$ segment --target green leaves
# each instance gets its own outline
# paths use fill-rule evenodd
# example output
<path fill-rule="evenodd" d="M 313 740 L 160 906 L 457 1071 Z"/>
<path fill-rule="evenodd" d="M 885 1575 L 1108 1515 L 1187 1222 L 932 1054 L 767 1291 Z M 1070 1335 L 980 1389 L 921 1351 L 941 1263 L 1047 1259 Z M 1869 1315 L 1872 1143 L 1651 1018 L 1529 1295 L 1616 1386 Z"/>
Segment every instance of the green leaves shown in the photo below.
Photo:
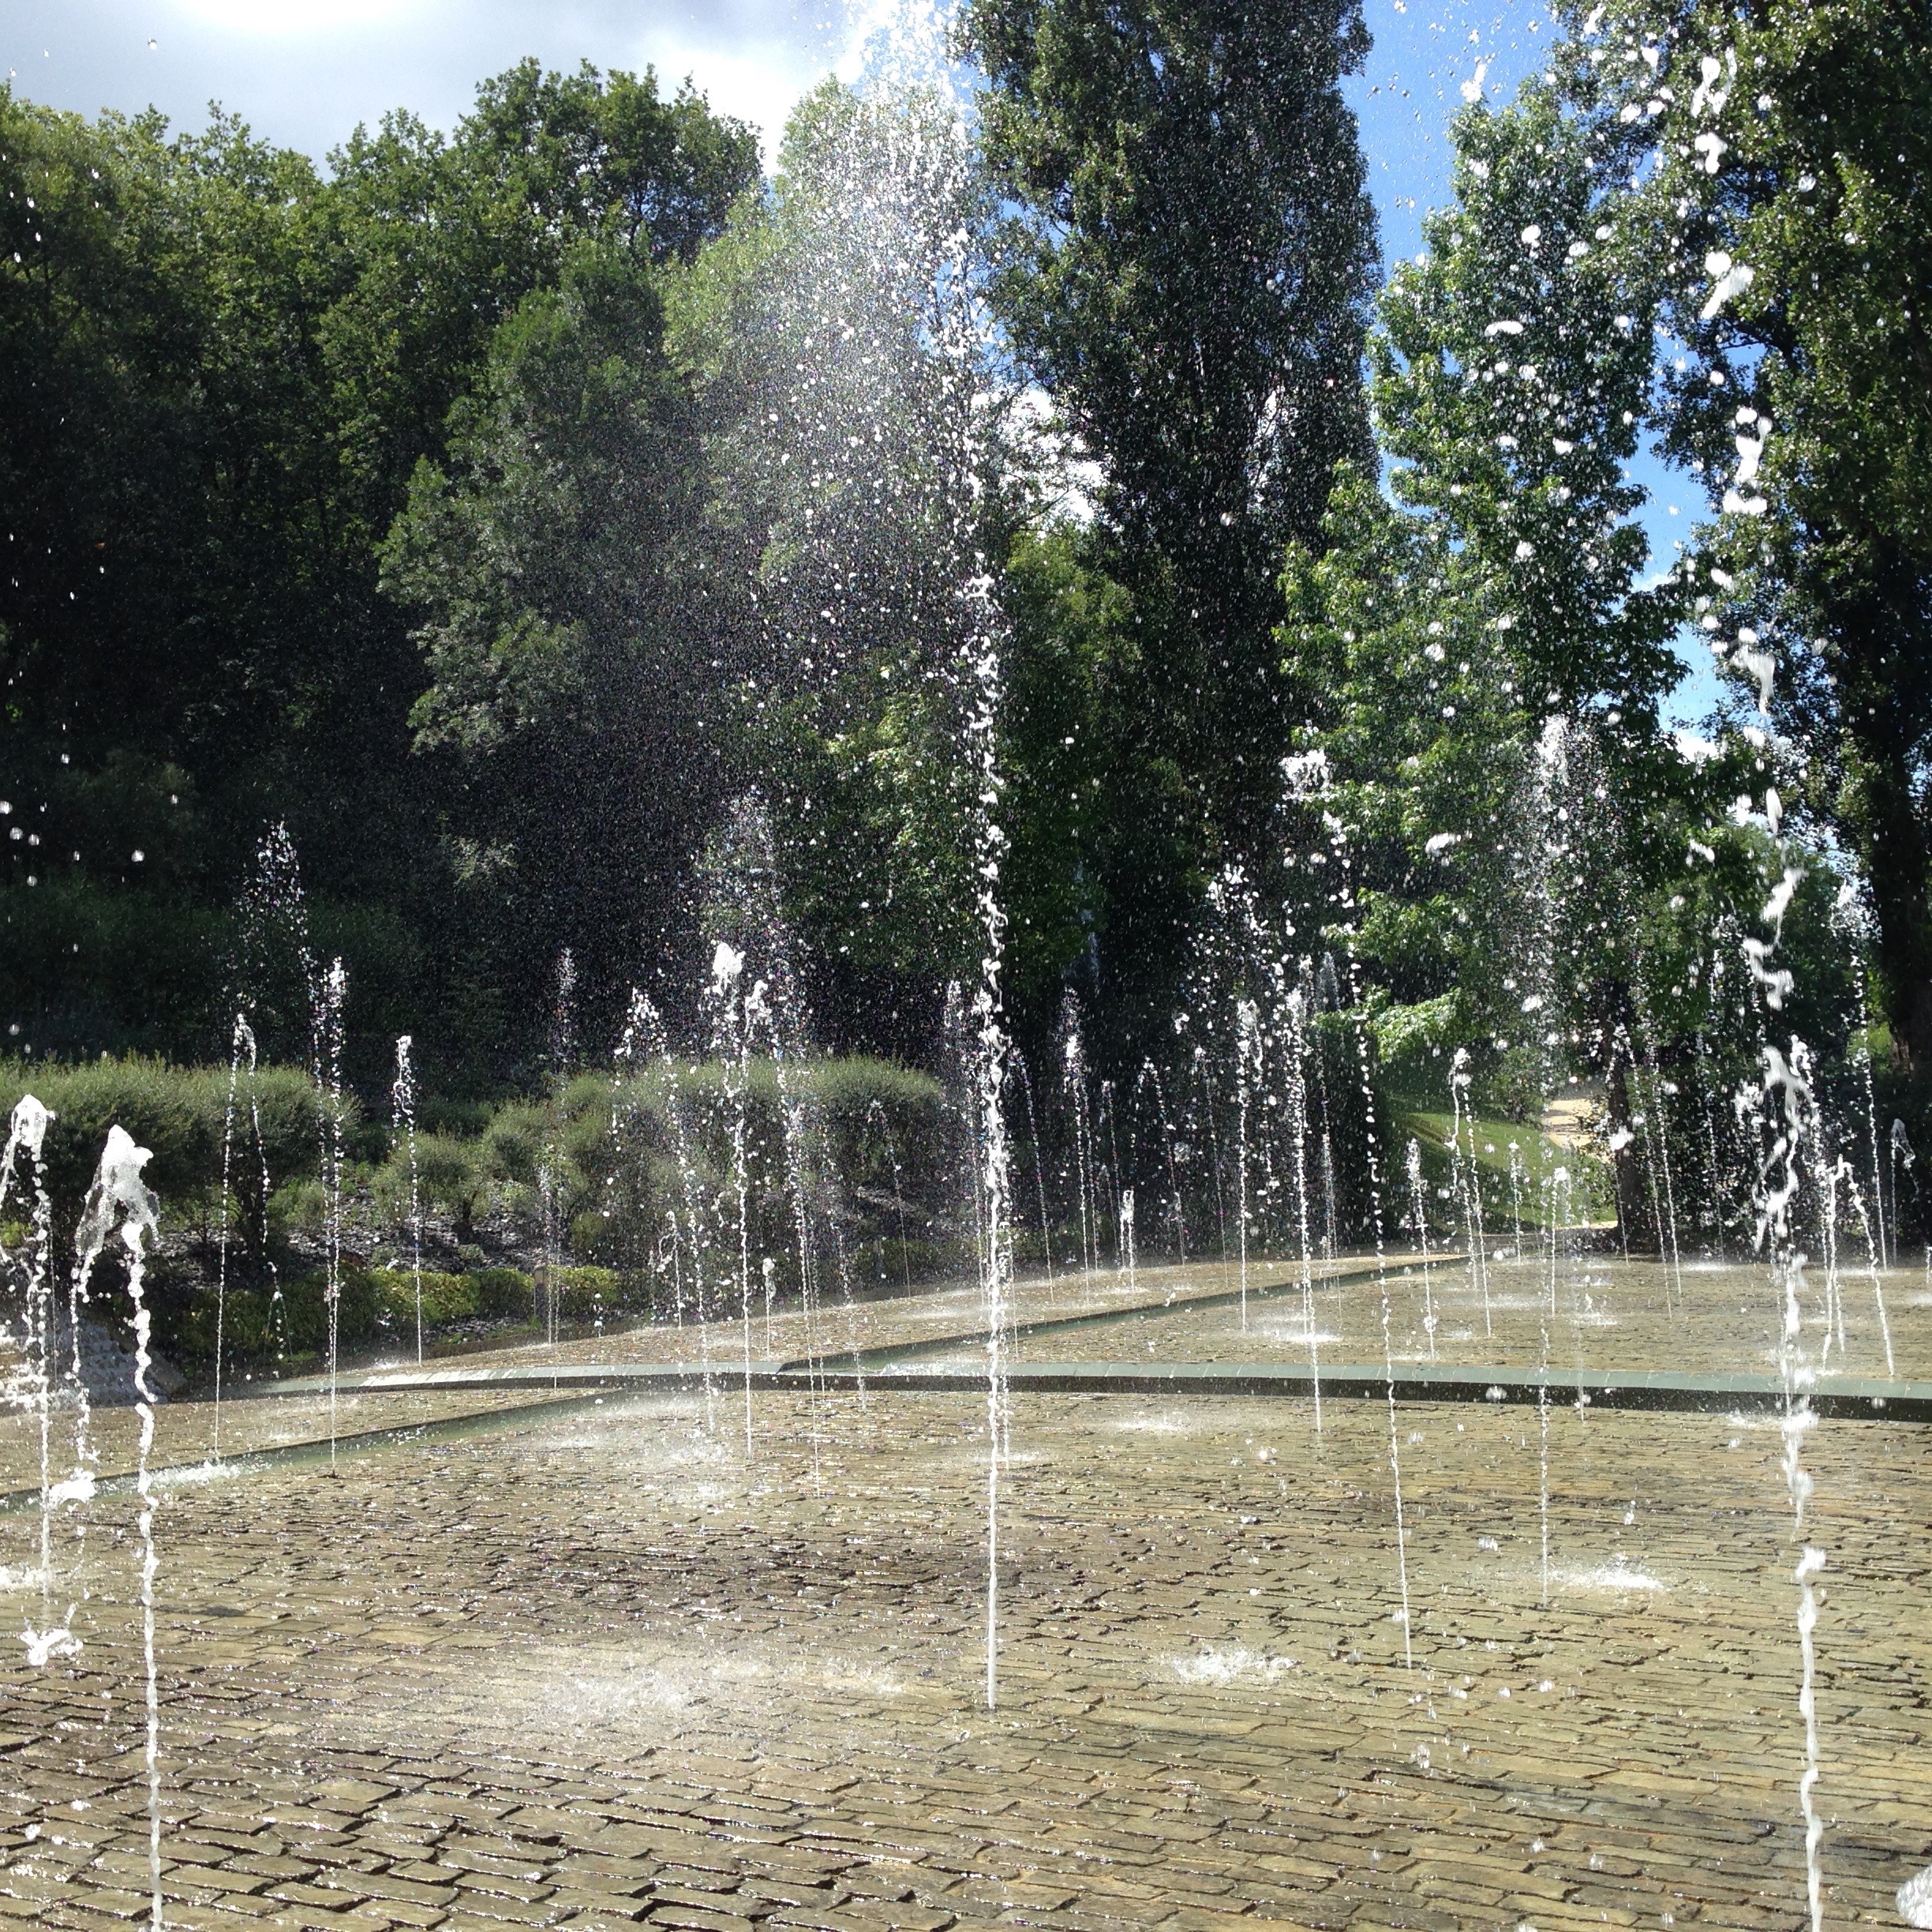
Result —
<path fill-rule="evenodd" d="M 1679 672 L 1668 642 L 1685 603 L 1675 575 L 1642 583 L 1646 545 L 1628 520 L 1642 495 L 1624 481 L 1649 380 L 1653 305 L 1607 241 L 1602 188 L 1582 130 L 1534 80 L 1506 111 L 1468 109 L 1455 122 L 1457 204 L 1425 223 L 1426 251 L 1391 275 L 1370 350 L 1376 431 L 1391 462 L 1386 496 L 1363 471 L 1345 471 L 1329 506 L 1323 551 L 1291 545 L 1283 582 L 1288 616 L 1277 635 L 1310 749 L 1326 754 L 1327 808 L 1348 829 L 1354 889 L 1341 912 L 1311 876 L 1313 916 L 1344 927 L 1368 975 L 1363 997 L 1402 1017 L 1388 1040 L 1410 1054 L 1449 1035 L 1478 1047 L 1477 1071 L 1510 1086 L 1526 1047 L 1536 1056 L 1619 1024 L 1631 968 L 1615 910 L 1658 873 L 1649 828 L 1680 773 L 1657 724 L 1658 705 Z"/>
<path fill-rule="evenodd" d="M 388 116 L 373 136 L 360 129 L 331 158 L 335 254 L 343 286 L 323 329 L 350 462 L 380 497 L 372 534 L 379 537 L 417 459 L 439 451 L 445 418 L 478 369 L 494 329 L 534 290 L 555 286 L 573 249 L 589 240 L 654 266 L 689 260 L 757 176 L 756 137 L 741 123 L 714 118 L 688 87 L 665 101 L 653 74 L 547 73 L 530 59 L 480 86 L 475 107 L 448 141 L 405 113 Z"/>
<path fill-rule="evenodd" d="M 1661 382 L 1657 415 L 1671 453 L 1701 474 L 1717 522 L 1705 532 L 1703 620 L 1744 706 L 1754 710 L 1768 672 L 1772 719 L 1795 754 L 1780 779 L 1788 796 L 1858 859 L 1878 912 L 1881 980 L 1901 1058 L 1932 1065 L 1932 339 L 1923 310 L 1932 276 L 1932 235 L 1923 213 L 1932 178 L 1932 30 L 1923 9 L 1868 0 L 1775 0 L 1745 12 L 1693 0 L 1618 0 L 1578 23 L 1563 72 L 1589 140 L 1634 187 L 1617 197 L 1615 220 L 1623 251 L 1650 264 L 1666 323 L 1687 347 Z"/>
<path fill-rule="evenodd" d="M 1567 711 L 1607 701 L 1628 714 L 1650 712 L 1677 671 L 1666 643 L 1680 611 L 1669 586 L 1638 587 L 1646 546 L 1630 518 L 1643 496 L 1623 475 L 1636 446 L 1649 387 L 1655 303 L 1618 253 L 1588 142 L 1549 91 L 1533 79 L 1506 114 L 1466 109 L 1456 122 L 1458 207 L 1427 222 L 1425 259 L 1396 269 L 1383 301 L 1383 328 L 1372 346 L 1377 428 L 1397 467 L 1390 479 L 1396 499 L 1440 520 L 1484 580 L 1537 700 Z"/>
<path fill-rule="evenodd" d="M 158 116 L 87 122 L 0 95 L 0 400 L 9 432 L 0 442 L 0 631 L 10 796 L 46 822 L 47 845 L 12 880 L 92 878 L 99 856 L 59 780 L 123 749 L 184 772 L 201 805 L 193 842 L 177 820 L 155 856 L 205 911 L 230 899 L 264 822 L 287 817 L 313 886 L 425 930 L 450 914 L 458 882 L 504 877 L 513 840 L 471 826 L 481 765 L 537 728 L 568 730 L 620 683 L 594 640 L 661 633 L 668 522 L 695 517 L 682 481 L 687 407 L 659 357 L 657 275 L 691 256 L 756 176 L 755 137 L 686 89 L 667 99 L 650 75 L 548 74 L 528 62 L 481 88 L 475 110 L 447 139 L 399 112 L 336 151 L 328 176 L 217 111 L 203 133 L 171 138 Z M 93 1047 L 126 1039 L 119 1005 L 71 938 L 34 989 L 31 1038 Z M 428 680 L 404 610 L 378 590 L 378 546 L 408 504 L 389 567 L 442 626 L 421 727 L 438 757 L 413 762 L 411 710 Z M 198 1010 L 174 1004 L 160 1036 L 185 1050 L 206 1050 Z M 535 1006 L 507 948 L 509 995 L 451 994 L 480 1011 Z M 666 861 L 629 927 L 661 909 L 676 868 Z M 632 691 L 681 690 L 678 679 L 629 667 Z M 416 1016 L 434 1035 L 428 1009 L 448 990 L 419 984 Z M 595 794 L 576 801 L 577 848 Z"/>
<path fill-rule="evenodd" d="M 1239 850 L 1263 834 L 1283 732 L 1268 642 L 1281 548 L 1290 537 L 1315 545 L 1335 463 L 1368 455 L 1358 369 L 1374 264 L 1373 226 L 1354 125 L 1338 88 L 1367 47 L 1355 2 L 1262 9 L 1220 0 L 1098 7 L 1080 0 L 975 0 L 964 30 L 990 83 L 982 109 L 987 164 L 1001 203 L 1013 211 L 1002 231 L 994 299 L 1020 357 L 1100 471 L 1103 526 L 1118 542 L 1110 568 L 1138 590 L 1171 585 L 1179 620 L 1148 638 L 1147 674 L 1156 701 L 1170 712 L 1177 758 L 1220 838 Z"/>
<path fill-rule="evenodd" d="M 1354 369 L 1371 282 L 1373 234 L 1354 125 L 1337 87 L 1365 53 L 1367 39 L 1354 5 L 1260 9 L 1215 1 L 1103 8 L 1052 0 L 979 0 L 964 26 L 991 84 L 983 108 L 987 161 L 999 189 L 1020 211 L 1007 226 L 1001 297 L 1017 345 L 1107 472 L 1109 507 L 1126 528 L 1144 529 L 1177 556 L 1232 518 L 1243 535 L 1314 534 L 1333 461 L 1362 448 Z"/>
<path fill-rule="evenodd" d="M 689 540 L 701 515 L 705 467 L 687 388 L 664 359 L 653 275 L 640 256 L 596 239 L 582 241 L 563 263 L 557 286 L 533 292 L 497 328 L 481 380 L 451 414 L 448 470 L 424 463 L 384 550 L 385 590 L 419 616 L 417 638 L 432 681 L 411 712 L 419 750 L 445 755 L 459 783 L 445 820 L 453 867 L 480 912 L 491 900 L 492 946 L 546 957 L 558 942 L 571 943 L 596 983 L 620 983 L 649 949 L 668 882 L 698 841 L 717 784 L 702 712 L 723 681 L 690 620 Z M 650 774 L 674 769 L 676 785 L 651 784 Z"/>

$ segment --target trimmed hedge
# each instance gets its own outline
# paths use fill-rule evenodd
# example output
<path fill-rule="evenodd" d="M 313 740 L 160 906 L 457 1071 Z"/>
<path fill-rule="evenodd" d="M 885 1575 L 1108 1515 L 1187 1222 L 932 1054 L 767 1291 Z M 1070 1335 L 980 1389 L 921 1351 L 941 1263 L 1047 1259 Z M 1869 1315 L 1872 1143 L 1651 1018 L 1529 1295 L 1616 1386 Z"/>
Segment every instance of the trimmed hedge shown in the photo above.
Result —
<path fill-rule="evenodd" d="M 508 1267 L 493 1267 L 478 1271 L 468 1278 L 474 1284 L 478 1314 L 487 1318 L 530 1320 L 534 1312 L 534 1293 L 530 1277 L 519 1270 Z"/>
<path fill-rule="evenodd" d="M 481 1265 L 491 1234 L 527 1255 L 561 1241 L 556 1313 L 571 1322 L 642 1310 L 665 1292 L 668 1227 L 685 1247 L 695 1201 L 715 1250 L 736 1245 L 733 1131 L 740 1099 L 736 1073 L 713 1063 L 653 1064 L 622 1080 L 582 1073 L 546 1098 L 510 1099 L 483 1114 L 424 1113 L 442 1125 L 415 1136 L 414 1202 L 444 1240 L 453 1230 L 466 1270 L 424 1277 L 425 1330 L 474 1320 L 532 1321 L 551 1314 L 545 1276 Z M 882 1280 L 957 1264 L 961 1233 L 958 1124 L 934 1080 L 889 1061 L 854 1058 L 751 1062 L 742 1095 L 749 1241 L 756 1267 L 769 1258 L 783 1292 L 796 1290 L 798 1264 L 792 1187 L 806 1189 L 822 1279 Z M 168 1242 L 152 1275 L 158 1345 L 189 1365 L 213 1361 L 214 1271 L 230 1071 L 137 1058 L 81 1064 L 0 1062 L 0 1106 L 32 1091 L 54 1114 L 47 1149 L 59 1238 L 70 1239 L 110 1125 L 120 1124 L 152 1153 L 146 1177 L 159 1198 Z M 316 1355 L 327 1338 L 317 1249 L 327 1204 L 317 1178 L 320 1106 L 306 1069 L 269 1066 L 236 1083 L 230 1149 L 231 1245 L 223 1354 L 238 1365 Z M 379 1121 L 365 1123 L 348 1102 L 344 1142 L 376 1164 L 347 1167 L 343 1232 L 355 1260 L 344 1272 L 339 1338 L 346 1349 L 414 1335 L 414 1285 L 406 1265 L 412 1196 L 410 1155 Z M 270 1198 L 260 1200 L 265 1156 Z"/>
<path fill-rule="evenodd" d="M 208 1211 L 219 1197 L 230 1073 L 227 1067 L 180 1068 L 157 1059 L 135 1058 L 77 1064 L 0 1062 L 0 1109 L 8 1116 L 23 1095 L 32 1092 L 54 1114 L 46 1145 L 49 1183 L 59 1221 L 72 1224 L 92 1184 L 110 1125 L 119 1124 L 153 1156 L 144 1172 L 169 1219 L 178 1225 Z M 263 1067 L 250 1081 L 245 1070 L 236 1086 L 230 1173 L 238 1188 L 257 1189 L 264 1155 L 273 1183 L 315 1173 L 319 1155 L 316 1088 L 306 1073 L 286 1067 Z M 358 1118 L 354 1099 L 345 1098 L 345 1131 L 354 1131 Z M 251 1097 L 260 1120 L 261 1148 L 256 1149 Z"/>
<path fill-rule="evenodd" d="M 222 1311 L 223 1351 L 226 1368 L 270 1366 L 281 1358 L 319 1357 L 327 1351 L 326 1275 L 311 1270 L 280 1283 L 279 1310 L 275 1287 L 259 1282 L 229 1284 Z M 343 1269 L 338 1319 L 338 1345 L 344 1352 L 365 1349 L 388 1340 L 414 1345 L 417 1319 L 416 1279 L 412 1269 L 349 1265 Z M 478 1318 L 529 1321 L 534 1300 L 530 1277 L 515 1268 L 499 1267 L 463 1275 L 425 1271 L 421 1278 L 423 1329 L 426 1337 Z M 206 1368 L 214 1361 L 218 1296 L 213 1284 L 197 1283 L 186 1295 L 157 1310 L 157 1345 L 183 1367 Z"/>
<path fill-rule="evenodd" d="M 717 1063 L 651 1067 L 629 1080 L 579 1074 L 549 1100 L 517 1099 L 499 1105 L 474 1140 L 420 1133 L 416 1147 L 416 1198 L 425 1213 L 452 1221 L 460 1240 L 492 1215 L 507 1215 L 529 1239 L 546 1239 L 545 1188 L 571 1261 L 625 1273 L 646 1268 L 669 1215 L 687 1214 L 682 1157 L 690 1163 L 694 1191 L 707 1204 L 733 1192 L 732 1126 L 735 1103 Z M 953 1234 L 957 1158 L 951 1144 L 953 1123 L 935 1080 L 888 1061 L 853 1058 L 799 1061 L 787 1069 L 784 1091 L 771 1061 L 752 1061 L 744 1095 L 748 1196 L 753 1248 L 775 1257 L 789 1282 L 793 1251 L 785 1100 L 802 1126 L 806 1185 L 824 1201 L 837 1197 L 849 1245 L 899 1238 L 901 1200 L 908 1240 L 930 1244 Z M 374 1200 L 392 1233 L 406 1226 L 411 1196 L 408 1150 L 398 1144 L 373 1178 Z"/>
<path fill-rule="evenodd" d="M 547 1278 L 538 1276 L 536 1286 L 540 1294 L 556 1294 L 558 1316 L 567 1320 L 590 1320 L 598 1315 L 622 1312 L 626 1305 L 621 1277 L 614 1271 L 589 1265 L 560 1267 Z"/>
<path fill-rule="evenodd" d="M 731 1176 L 732 1106 L 722 1068 L 707 1063 L 654 1068 L 620 1084 L 595 1074 L 575 1076 L 554 1101 L 503 1103 L 474 1139 L 427 1131 L 416 1136 L 417 1200 L 425 1213 L 452 1221 L 462 1237 L 490 1214 L 504 1210 L 534 1227 L 540 1216 L 540 1174 L 548 1166 L 573 1245 L 602 1245 L 605 1252 L 577 1256 L 607 1266 L 653 1236 L 665 1213 L 681 1205 L 680 1144 L 700 1185 L 714 1195 Z M 71 1226 L 92 1178 L 109 1126 L 118 1123 L 152 1154 L 145 1174 L 173 1226 L 206 1219 L 219 1201 L 230 1076 L 226 1066 L 185 1068 L 136 1057 L 73 1065 L 0 1061 L 0 1111 L 31 1091 L 54 1113 L 47 1149 L 58 1219 Z M 853 1059 L 796 1061 L 786 1073 L 792 1118 L 807 1125 L 809 1184 L 820 1185 L 823 1165 L 851 1192 L 900 1196 L 922 1232 L 945 1210 L 952 1182 L 951 1123 L 935 1080 L 888 1061 Z M 258 1191 L 264 1156 L 283 1227 L 313 1222 L 319 1133 L 317 1093 L 305 1070 L 275 1065 L 236 1083 L 230 1161 L 232 1185 L 245 1201 Z M 744 1099 L 749 1182 L 762 1245 L 782 1253 L 788 1170 L 785 1099 L 776 1066 L 768 1060 L 751 1062 Z M 392 1230 L 406 1223 L 411 1197 L 409 1152 L 398 1143 L 376 1167 L 369 1190 L 380 1222 Z M 346 1095 L 344 1135 L 364 1144 L 382 1133 Z"/>

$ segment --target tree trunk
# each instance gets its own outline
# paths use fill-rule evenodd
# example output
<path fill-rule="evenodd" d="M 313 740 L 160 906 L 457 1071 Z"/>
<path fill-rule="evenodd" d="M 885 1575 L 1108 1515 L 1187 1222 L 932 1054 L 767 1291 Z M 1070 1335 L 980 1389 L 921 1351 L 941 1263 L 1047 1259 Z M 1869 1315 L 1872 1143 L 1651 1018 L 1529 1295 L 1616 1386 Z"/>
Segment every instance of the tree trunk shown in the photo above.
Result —
<path fill-rule="evenodd" d="M 1626 1254 L 1653 1255 L 1661 1252 L 1661 1245 L 1646 1168 L 1638 1152 L 1642 1131 L 1634 1124 L 1629 1083 L 1631 1062 L 1627 1051 L 1612 1049 L 1605 1086 L 1606 1114 L 1615 1185 L 1616 1211 L 1621 1244 Z"/>
<path fill-rule="evenodd" d="M 1932 846 L 1914 788 L 1908 747 L 1882 706 L 1851 729 L 1857 754 L 1859 818 L 1878 924 L 1878 975 L 1896 1057 L 1906 1069 L 1922 1073 L 1932 1069 Z"/>

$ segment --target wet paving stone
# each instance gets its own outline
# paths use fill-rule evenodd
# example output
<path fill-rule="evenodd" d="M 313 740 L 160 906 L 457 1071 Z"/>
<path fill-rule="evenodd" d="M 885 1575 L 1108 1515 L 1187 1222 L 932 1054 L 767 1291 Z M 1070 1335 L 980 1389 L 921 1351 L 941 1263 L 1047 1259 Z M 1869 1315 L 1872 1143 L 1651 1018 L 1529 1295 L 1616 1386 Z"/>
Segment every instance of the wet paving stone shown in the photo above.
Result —
<path fill-rule="evenodd" d="M 741 1391 L 711 1395 L 607 1397 L 455 1429 L 223 1471 L 167 1488 L 158 1507 L 163 1897 L 169 1923 L 208 1927 L 803 1926 L 1521 1927 L 1799 1926 L 1805 1919 L 1793 1531 L 1775 1418 L 1553 1410 L 1549 1417 L 1547 1601 L 1537 1412 L 1415 1404 L 1397 1417 L 1406 1548 L 1398 1548 L 1387 1408 L 1279 1399 L 1020 1395 L 1002 1481 L 998 1705 L 984 1708 L 986 1405 L 963 1395 L 755 1393 L 748 1456 Z M 35 1574 L 36 1512 L 0 1516 L 1 1610 L 13 1631 L 72 1612 L 80 1652 L 32 1669 L 16 1644 L 0 1674 L 0 1919 L 74 1928 L 129 1925 L 150 1908 L 133 1497 L 120 1492 L 58 1522 L 51 1591 Z M 1932 1619 L 1926 1611 L 1932 1469 L 1923 1428 L 1867 1421 L 1819 1424 L 1803 1446 L 1817 1487 L 1806 1539 L 1828 1552 L 1817 1643 L 1828 1917 L 1896 1925 L 1892 1892 L 1932 1856 Z M 462 1414 L 421 1397 L 358 1398 L 361 1427 Z M 186 1457 L 212 1418 L 187 1404 L 163 1412 L 163 1447 Z M 889 1305 L 859 1311 L 868 1334 L 906 1339 L 938 1325 Z M 1916 1332 L 1902 1296 L 1895 1344 Z"/>

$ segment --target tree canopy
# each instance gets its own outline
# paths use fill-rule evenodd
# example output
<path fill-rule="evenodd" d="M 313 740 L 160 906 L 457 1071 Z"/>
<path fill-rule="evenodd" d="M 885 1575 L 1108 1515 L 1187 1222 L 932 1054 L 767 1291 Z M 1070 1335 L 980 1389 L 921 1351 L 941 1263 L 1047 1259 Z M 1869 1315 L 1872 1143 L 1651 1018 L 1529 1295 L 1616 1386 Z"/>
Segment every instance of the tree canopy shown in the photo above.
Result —
<path fill-rule="evenodd" d="M 994 294 L 1015 349 L 1099 470 L 1099 503 L 1113 570 L 1136 592 L 1144 675 L 1217 841 L 1237 852 L 1255 841 L 1272 803 L 1282 721 L 1268 638 L 1284 542 L 1317 543 L 1335 463 L 1369 459 L 1359 365 L 1377 257 L 1357 132 L 1339 87 L 1368 46 L 1357 0 L 1271 9 L 1210 0 L 1098 7 L 1070 0 L 974 0 L 963 33 L 987 77 L 983 110 L 987 163 L 997 191 L 1015 210 L 1002 226 Z"/>
<path fill-rule="evenodd" d="M 1563 13 L 1566 37 L 1511 102 L 1470 104 L 1453 122 L 1453 197 L 1383 282 L 1346 80 L 1368 46 L 1356 0 L 1267 9 L 1221 0 L 971 0 L 950 52 L 977 65 L 962 98 L 945 53 L 807 95 L 763 178 L 753 132 L 651 76 L 512 67 L 447 135 L 399 110 L 316 163 L 259 141 L 233 116 L 175 135 L 158 118 L 61 115 L 0 91 L 0 476 L 4 1022 L 37 1052 L 219 1046 L 227 1002 L 304 882 L 303 946 L 349 964 L 354 1039 L 412 1030 L 432 1076 L 493 1086 L 536 1076 L 559 950 L 571 953 L 586 1025 L 614 1024 L 635 981 L 695 1027 L 705 906 L 755 822 L 764 881 L 828 1043 L 926 1058 L 938 1051 L 947 982 L 979 971 L 986 889 L 1005 919 L 1005 982 L 1021 1044 L 1042 1065 L 1070 997 L 1103 1071 L 1219 1050 L 1264 934 L 1276 979 L 1369 1028 L 1388 1080 L 1439 1084 L 1443 1057 L 1511 1108 L 1562 1079 L 1601 1078 L 1629 1131 L 1748 1069 L 1773 994 L 1847 1053 L 1892 1041 L 1900 1081 L 1932 1065 L 1932 673 L 1924 181 L 1932 64 L 1923 19 L 1877 3 L 1619 0 Z M 1648 554 L 1631 464 L 1651 444 L 1702 480 L 1712 514 L 1679 555 Z M 1687 640 L 1704 640 L 1731 694 L 1694 736 L 1672 714 Z M 1786 988 L 1749 936 L 1795 905 L 1811 952 Z M 1878 1006 L 1857 1009 L 1867 925 Z"/>
<path fill-rule="evenodd" d="M 1621 247 L 1652 276 L 1683 361 L 1661 369 L 1658 419 L 1670 452 L 1703 478 L 1717 522 L 1707 534 L 1702 621 L 1720 658 L 1755 700 L 1763 673 L 1769 717 L 1801 754 L 1787 787 L 1859 860 L 1876 914 L 1878 961 L 1896 1048 L 1920 1069 L 1932 1064 L 1932 340 L 1925 313 L 1932 249 L 1923 211 L 1932 177 L 1932 32 L 1923 10 L 1863 0 L 1771 0 L 1748 9 L 1620 0 L 1590 12 L 1572 9 L 1563 84 L 1619 191 L 1612 208 Z"/>
<path fill-rule="evenodd" d="M 426 682 L 407 607 L 380 589 L 380 545 L 408 501 L 417 466 L 478 444 L 477 392 L 515 355 L 499 331 L 542 331 L 522 305 L 561 284 L 582 247 L 634 261 L 646 279 L 690 258 L 756 174 L 755 137 L 686 89 L 666 99 L 652 76 L 546 73 L 528 61 L 481 88 L 474 110 L 447 139 L 399 112 L 331 155 L 328 174 L 218 112 L 204 132 L 170 137 L 159 116 L 85 121 L 0 92 L 0 381 L 10 426 L 0 454 L 0 515 L 10 564 L 0 592 L 9 799 L 23 833 L 8 849 L 5 998 L 14 1024 L 43 1050 L 105 1043 L 208 1047 L 223 1037 L 219 928 L 267 827 L 287 821 L 331 942 L 349 947 L 361 1013 L 386 1027 L 453 995 L 466 826 L 452 824 L 444 782 L 414 751 L 411 711 Z M 446 1043 L 452 1058 L 514 1055 L 521 982 L 498 987 L 489 1017 Z"/>

